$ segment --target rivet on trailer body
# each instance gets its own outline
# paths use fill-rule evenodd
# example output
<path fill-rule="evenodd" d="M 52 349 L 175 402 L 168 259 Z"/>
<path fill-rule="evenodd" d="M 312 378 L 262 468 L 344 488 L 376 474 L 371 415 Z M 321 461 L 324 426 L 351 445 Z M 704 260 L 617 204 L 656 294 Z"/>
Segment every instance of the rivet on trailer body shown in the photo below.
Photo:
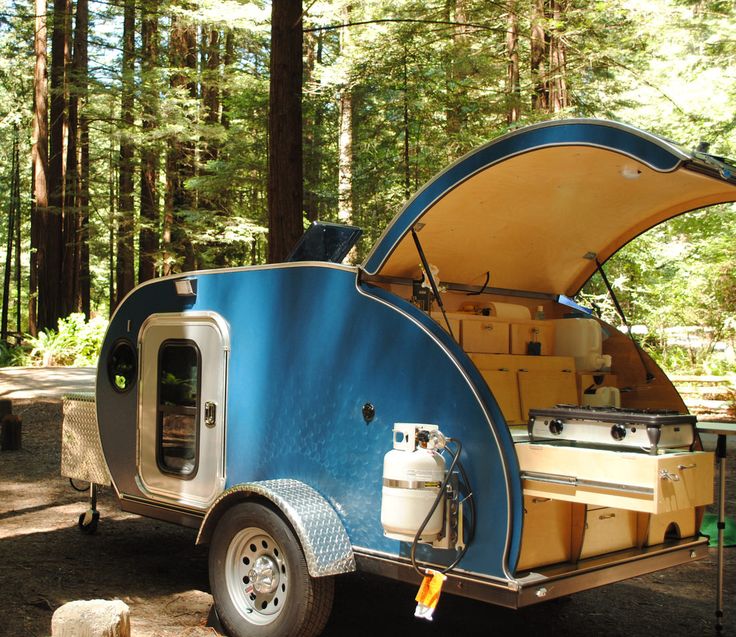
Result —
<path fill-rule="evenodd" d="M 546 597 L 548 590 L 544 587 L 540 587 L 536 592 L 536 596 L 540 598 Z"/>

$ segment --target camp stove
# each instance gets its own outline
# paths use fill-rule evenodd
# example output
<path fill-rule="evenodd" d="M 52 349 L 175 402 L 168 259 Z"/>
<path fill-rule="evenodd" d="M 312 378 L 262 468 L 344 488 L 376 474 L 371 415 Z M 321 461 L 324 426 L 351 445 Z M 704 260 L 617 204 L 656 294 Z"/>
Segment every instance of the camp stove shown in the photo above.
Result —
<path fill-rule="evenodd" d="M 695 440 L 696 417 L 672 411 L 637 410 L 602 407 L 567 405 L 558 405 L 554 408 L 540 409 L 531 409 L 528 430 L 530 441 L 548 442 L 552 440 L 566 441 L 577 446 L 610 446 L 629 450 L 640 449 L 656 455 L 659 449 L 691 448 Z"/>

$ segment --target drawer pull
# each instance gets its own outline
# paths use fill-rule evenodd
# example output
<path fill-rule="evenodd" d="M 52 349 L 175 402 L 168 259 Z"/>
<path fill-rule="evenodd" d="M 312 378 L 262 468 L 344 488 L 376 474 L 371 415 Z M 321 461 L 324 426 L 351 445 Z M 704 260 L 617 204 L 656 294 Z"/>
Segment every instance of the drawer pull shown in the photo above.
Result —
<path fill-rule="evenodd" d="M 686 465 L 679 464 L 678 467 L 679 470 L 692 469 L 697 467 L 698 466 L 694 463 Z"/>
<path fill-rule="evenodd" d="M 673 482 L 676 482 L 680 480 L 680 476 L 678 474 L 669 472 L 667 469 L 659 469 L 659 475 L 662 480 L 669 480 Z"/>
<path fill-rule="evenodd" d="M 607 519 L 616 518 L 615 513 L 611 513 L 607 514 L 603 514 L 599 516 L 599 520 L 603 520 Z"/>
<path fill-rule="evenodd" d="M 483 330 L 493 330 L 494 328 L 495 327 L 491 324 L 483 324 L 482 327 Z"/>

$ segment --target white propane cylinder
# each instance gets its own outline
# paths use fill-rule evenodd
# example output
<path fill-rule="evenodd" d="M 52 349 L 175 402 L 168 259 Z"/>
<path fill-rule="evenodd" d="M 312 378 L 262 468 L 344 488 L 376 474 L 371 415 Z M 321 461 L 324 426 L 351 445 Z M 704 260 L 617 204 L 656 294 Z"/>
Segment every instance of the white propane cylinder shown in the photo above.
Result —
<path fill-rule="evenodd" d="M 433 505 L 445 476 L 445 460 L 439 453 L 433 450 L 415 447 L 414 439 L 416 429 L 432 430 L 438 427 L 429 425 L 414 425 L 396 424 L 394 431 L 394 449 L 385 454 L 384 459 L 381 516 L 381 522 L 386 536 L 398 540 L 412 542 L 417 531 Z M 443 527 L 444 509 L 444 502 L 441 500 L 423 531 L 420 541 L 430 543 L 438 539 Z"/>

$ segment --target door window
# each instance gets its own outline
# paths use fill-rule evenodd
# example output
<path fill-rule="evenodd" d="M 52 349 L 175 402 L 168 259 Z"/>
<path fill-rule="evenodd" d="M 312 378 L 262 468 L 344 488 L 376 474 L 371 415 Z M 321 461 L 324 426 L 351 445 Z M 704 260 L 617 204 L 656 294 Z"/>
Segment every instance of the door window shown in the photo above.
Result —
<path fill-rule="evenodd" d="M 185 478 L 192 478 L 196 474 L 198 454 L 198 430 L 201 358 L 199 350 L 193 341 L 165 341 L 161 346 L 159 353 L 159 371 L 157 415 L 158 424 L 157 447 L 158 464 L 162 471 Z"/>

